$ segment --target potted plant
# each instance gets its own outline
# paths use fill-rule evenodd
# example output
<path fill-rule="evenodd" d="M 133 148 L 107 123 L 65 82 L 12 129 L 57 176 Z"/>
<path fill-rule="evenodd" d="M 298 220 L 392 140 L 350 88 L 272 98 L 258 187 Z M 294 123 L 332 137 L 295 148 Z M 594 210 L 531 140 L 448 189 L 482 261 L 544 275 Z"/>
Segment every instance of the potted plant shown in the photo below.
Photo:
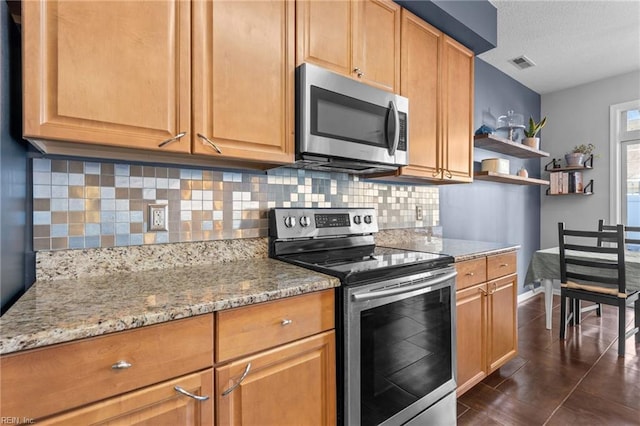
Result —
<path fill-rule="evenodd" d="M 540 122 L 536 123 L 532 116 L 530 118 L 528 127 L 525 127 L 524 131 L 525 137 L 523 140 L 523 144 L 535 149 L 539 149 L 540 139 L 537 135 L 540 130 L 545 126 L 546 122 L 546 116 Z"/>
<path fill-rule="evenodd" d="M 585 157 L 589 156 L 594 151 L 595 147 L 592 143 L 576 145 L 569 153 L 565 154 L 565 159 L 568 166 L 582 166 L 585 159 Z"/>

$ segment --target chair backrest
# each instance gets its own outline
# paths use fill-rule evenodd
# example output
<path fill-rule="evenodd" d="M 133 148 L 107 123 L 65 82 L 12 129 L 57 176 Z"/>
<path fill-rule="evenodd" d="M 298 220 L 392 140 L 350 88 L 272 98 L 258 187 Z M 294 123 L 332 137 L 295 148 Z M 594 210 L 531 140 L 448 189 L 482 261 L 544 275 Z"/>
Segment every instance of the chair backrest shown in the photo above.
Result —
<path fill-rule="evenodd" d="M 613 230 L 583 231 L 566 229 L 561 221 L 558 226 L 561 282 L 566 283 L 568 281 L 587 282 L 591 284 L 609 288 L 617 288 L 619 293 L 623 294 L 626 290 L 624 226 L 620 225 L 613 226 Z M 601 241 L 613 242 L 615 247 L 605 247 L 601 245 Z"/>
<path fill-rule="evenodd" d="M 624 226 L 625 236 L 625 244 L 633 244 L 640 245 L 640 226 Z M 603 219 L 600 219 L 598 223 L 598 231 L 607 231 L 611 232 L 616 230 L 616 225 L 606 225 Z M 602 238 L 598 238 L 598 245 L 601 246 L 603 242 L 615 241 L 616 236 L 607 236 Z M 634 234 L 636 235 L 629 235 Z"/>

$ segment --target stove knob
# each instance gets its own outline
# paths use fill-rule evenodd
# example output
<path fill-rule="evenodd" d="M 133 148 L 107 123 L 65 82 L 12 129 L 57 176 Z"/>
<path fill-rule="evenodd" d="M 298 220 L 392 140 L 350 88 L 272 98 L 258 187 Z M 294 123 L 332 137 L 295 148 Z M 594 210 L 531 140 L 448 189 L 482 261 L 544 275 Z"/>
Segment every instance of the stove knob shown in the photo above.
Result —
<path fill-rule="evenodd" d="M 291 228 L 295 227 L 296 223 L 296 221 L 295 217 L 291 216 L 288 216 L 284 218 L 284 221 L 285 227 L 290 228 Z"/>
<path fill-rule="evenodd" d="M 360 225 L 361 223 L 361 216 L 359 215 L 355 215 L 353 218 L 353 220 L 356 225 Z"/>
<path fill-rule="evenodd" d="M 307 216 L 301 216 L 299 222 L 302 227 L 308 227 L 310 224 L 310 218 Z"/>
<path fill-rule="evenodd" d="M 371 224 L 372 222 L 372 216 L 370 215 L 365 215 L 364 218 L 364 222 L 367 224 Z"/>

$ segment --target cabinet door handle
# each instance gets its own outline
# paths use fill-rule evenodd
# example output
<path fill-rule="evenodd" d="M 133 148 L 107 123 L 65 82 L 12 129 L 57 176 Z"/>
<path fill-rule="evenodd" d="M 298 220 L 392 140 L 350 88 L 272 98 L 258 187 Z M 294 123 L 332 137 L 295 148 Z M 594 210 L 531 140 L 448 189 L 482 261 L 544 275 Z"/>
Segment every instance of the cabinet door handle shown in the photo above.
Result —
<path fill-rule="evenodd" d="M 201 133 L 197 133 L 197 136 L 200 138 L 214 149 L 217 153 L 222 154 L 222 151 L 218 148 L 216 144 L 208 138 L 202 134 Z"/>
<path fill-rule="evenodd" d="M 289 319 L 284 319 L 281 321 L 281 325 L 284 326 L 286 326 L 292 324 L 293 322 L 293 320 Z"/>
<path fill-rule="evenodd" d="M 487 295 L 487 291 L 486 290 L 482 288 L 478 288 L 479 292 L 480 292 L 484 295 L 486 296 Z"/>
<path fill-rule="evenodd" d="M 362 78 L 364 76 L 364 72 L 358 67 L 355 67 L 354 70 L 358 78 Z"/>
<path fill-rule="evenodd" d="M 173 137 L 172 137 L 161 142 L 158 146 L 159 147 L 163 147 L 173 142 L 178 140 L 186 135 L 186 132 L 181 132 L 179 133 Z"/>
<path fill-rule="evenodd" d="M 474 276 L 474 272 L 468 272 L 464 275 L 469 276 Z"/>
<path fill-rule="evenodd" d="M 238 381 L 232 386 L 228 389 L 223 392 L 221 396 L 226 396 L 235 390 L 242 382 L 245 379 L 249 372 L 251 367 L 251 363 L 248 363 L 242 375 Z"/>
<path fill-rule="evenodd" d="M 448 177 L 447 178 L 451 179 L 452 177 L 452 173 L 447 169 L 443 169 L 444 174 Z"/>
<path fill-rule="evenodd" d="M 112 369 L 117 370 L 127 369 L 133 366 L 132 365 L 132 364 L 124 360 L 120 360 L 111 366 Z"/>
<path fill-rule="evenodd" d="M 194 399 L 201 402 L 205 401 L 209 399 L 209 396 L 201 396 L 191 393 L 184 389 L 179 386 L 175 385 L 177 386 L 174 386 L 174 390 L 184 395 Z"/>
<path fill-rule="evenodd" d="M 441 173 L 441 169 L 437 168 L 436 168 L 434 172 L 432 173 L 432 177 L 436 177 L 437 176 Z"/>

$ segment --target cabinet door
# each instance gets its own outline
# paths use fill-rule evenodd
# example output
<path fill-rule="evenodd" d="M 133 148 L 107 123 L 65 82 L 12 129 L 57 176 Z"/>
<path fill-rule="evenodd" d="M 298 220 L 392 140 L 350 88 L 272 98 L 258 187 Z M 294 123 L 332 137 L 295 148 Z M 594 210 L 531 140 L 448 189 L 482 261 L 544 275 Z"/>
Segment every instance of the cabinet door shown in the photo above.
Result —
<path fill-rule="evenodd" d="M 169 381 L 117 397 L 38 422 L 43 425 L 92 425 L 96 424 L 153 426 L 160 425 L 194 425 L 213 425 L 213 371 L 210 369 L 205 371 Z M 200 401 L 176 391 L 175 386 L 197 396 L 208 396 L 208 400 Z"/>
<path fill-rule="evenodd" d="M 199 1 L 193 3 L 194 28 L 193 53 L 193 97 L 194 101 L 193 133 L 202 135 L 210 140 L 221 152 L 197 135 L 193 140 L 193 152 L 236 159 L 263 162 L 285 163 L 293 161 L 294 35 L 294 2 L 280 0 L 276 1 Z"/>
<path fill-rule="evenodd" d="M 473 53 L 445 35 L 442 40 L 442 66 L 441 70 L 442 82 L 441 90 L 442 102 L 442 137 L 445 148 L 444 155 L 445 170 L 444 174 L 446 178 L 463 182 L 472 182 L 473 164 L 473 96 L 474 57 Z"/>
<path fill-rule="evenodd" d="M 352 28 L 354 3 L 347 1 L 319 0 L 297 0 L 296 5 L 296 37 L 297 55 L 296 64 L 299 65 L 305 62 L 313 63 L 346 76 L 352 76 Z"/>
<path fill-rule="evenodd" d="M 409 144 L 409 166 L 402 169 L 402 174 L 420 177 L 433 178 L 439 175 L 442 152 L 438 142 L 438 116 L 439 44 L 443 34 L 403 8 L 402 13 L 401 61 L 401 95 L 410 99 Z"/>
<path fill-rule="evenodd" d="M 457 367 L 457 392 L 458 396 L 462 394 L 486 377 L 486 292 L 486 282 L 463 290 L 457 291 L 456 296 L 456 307 Z"/>
<path fill-rule="evenodd" d="M 145 149 L 159 149 L 158 144 L 182 132 L 189 132 L 191 104 L 190 91 L 190 3 L 181 1 L 148 2 L 78 1 L 56 1 L 23 1 L 23 68 L 24 136 L 28 138 L 70 141 Z M 161 149 L 174 152 L 190 152 L 188 136 L 166 145 Z"/>
<path fill-rule="evenodd" d="M 517 355 L 517 275 L 514 274 L 489 283 L 488 288 L 491 295 L 489 298 L 488 317 L 489 340 L 488 353 L 488 373 L 492 372 Z"/>
<path fill-rule="evenodd" d="M 331 331 L 244 358 L 216 369 L 216 403 L 218 425 L 275 425 L 330 425 L 336 423 L 335 338 L 335 333 Z M 225 396 L 222 392 L 237 385 L 235 389 Z M 241 379 L 250 364 L 248 375 Z"/>
<path fill-rule="evenodd" d="M 401 7 L 390 0 L 367 0 L 363 1 L 356 1 L 357 11 L 355 16 L 354 35 L 354 71 L 352 75 L 358 77 L 357 67 L 363 74 L 358 78 L 364 82 L 390 92 L 398 93 L 400 86 L 400 37 Z"/>

